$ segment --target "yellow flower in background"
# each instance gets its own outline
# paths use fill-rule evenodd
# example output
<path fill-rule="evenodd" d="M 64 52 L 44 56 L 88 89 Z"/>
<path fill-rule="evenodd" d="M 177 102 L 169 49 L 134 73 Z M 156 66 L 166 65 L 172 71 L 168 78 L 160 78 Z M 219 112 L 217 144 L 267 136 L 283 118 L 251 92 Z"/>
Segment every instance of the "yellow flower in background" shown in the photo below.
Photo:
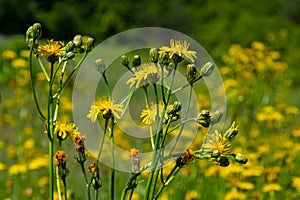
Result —
<path fill-rule="evenodd" d="M 274 183 L 270 183 L 265 185 L 264 185 L 262 189 L 263 192 L 267 192 L 272 194 L 273 193 L 276 191 L 280 191 L 282 190 L 282 186 L 280 184 Z"/>
<path fill-rule="evenodd" d="M 101 97 L 96 101 L 94 103 L 91 107 L 87 116 L 87 118 L 90 118 L 92 122 L 95 122 L 99 114 L 99 116 L 101 116 L 106 119 L 113 117 L 120 119 L 121 117 L 121 115 L 124 109 L 124 105 L 114 103 L 110 98 L 106 97 Z"/>
<path fill-rule="evenodd" d="M 29 58 L 30 54 L 30 51 L 28 50 L 21 50 L 20 52 L 20 56 L 24 58 Z"/>
<path fill-rule="evenodd" d="M 48 155 L 40 155 L 42 156 L 37 156 L 39 157 L 35 158 L 29 162 L 28 167 L 30 170 L 34 170 L 39 169 L 45 167 L 49 167 L 49 160 Z"/>
<path fill-rule="evenodd" d="M 65 121 L 57 121 L 55 125 L 54 134 L 59 138 L 57 139 L 64 140 L 69 136 L 72 136 L 74 132 L 78 131 L 77 130 L 76 125 L 73 123 Z"/>
<path fill-rule="evenodd" d="M 32 149 L 35 145 L 35 140 L 31 138 L 29 139 L 27 139 L 24 143 L 23 145 L 24 149 Z"/>
<path fill-rule="evenodd" d="M 17 57 L 17 53 L 11 50 L 7 50 L 3 52 L 1 56 L 3 60 L 4 59 L 11 60 Z"/>
<path fill-rule="evenodd" d="M 44 177 L 39 178 L 38 183 L 37 181 L 37 186 L 40 188 L 42 188 L 46 186 L 49 182 L 49 177 L 46 176 Z"/>
<path fill-rule="evenodd" d="M 252 42 L 251 47 L 254 49 L 261 51 L 265 50 L 266 47 L 265 46 L 263 43 L 257 41 L 253 41 L 255 42 Z"/>
<path fill-rule="evenodd" d="M 0 162 L 0 171 L 4 170 L 6 167 L 6 165 L 4 163 Z"/>
<path fill-rule="evenodd" d="M 13 60 L 11 64 L 12 64 L 12 67 L 17 68 L 24 68 L 28 66 L 28 65 L 27 61 L 22 58 L 17 58 Z"/>
<path fill-rule="evenodd" d="M 185 196 L 184 200 L 191 200 L 199 198 L 199 196 L 200 196 L 198 191 L 194 190 L 190 191 L 188 191 Z"/>
<path fill-rule="evenodd" d="M 300 191 L 300 177 L 293 177 L 292 180 L 292 185 L 299 193 Z"/>
<path fill-rule="evenodd" d="M 228 192 L 227 192 L 224 198 L 224 200 L 242 200 L 247 199 L 246 193 L 245 195 L 243 192 L 240 192 L 236 189 L 238 188 L 233 188 Z"/>
<path fill-rule="evenodd" d="M 191 44 L 186 41 L 183 41 L 171 39 L 170 42 L 170 47 L 164 46 L 159 49 L 159 53 L 164 52 L 168 52 L 170 57 L 171 58 L 172 58 L 174 54 L 175 54 L 181 57 L 183 56 L 187 58 L 188 59 L 193 62 L 196 61 L 193 59 L 197 58 L 196 53 L 198 52 L 193 51 L 189 51 L 188 49 L 190 45 Z"/>
<path fill-rule="evenodd" d="M 24 174 L 27 172 L 27 166 L 23 164 L 16 164 L 12 165 L 9 167 L 8 174 L 11 176 L 15 175 Z"/>
<path fill-rule="evenodd" d="M 135 88 L 138 88 L 142 86 L 146 86 L 151 83 L 156 83 L 160 78 L 161 74 L 165 74 L 163 75 L 166 76 L 168 75 L 168 71 L 164 68 L 166 67 L 160 67 L 162 66 L 152 63 L 145 63 L 147 64 L 143 64 L 136 68 L 136 70 L 134 73 L 133 77 L 129 79 L 129 80 L 125 83 L 130 84 L 130 88 L 134 87 L 135 85 Z M 162 71 L 163 69 L 163 73 Z"/>
<path fill-rule="evenodd" d="M 284 118 L 282 114 L 275 109 L 274 107 L 270 106 L 267 106 L 263 107 L 261 111 L 257 113 L 256 118 L 257 120 L 261 122 L 266 121 L 283 121 Z"/>
<path fill-rule="evenodd" d="M 238 182 L 236 186 L 240 189 L 243 190 L 253 190 L 255 186 L 253 183 L 249 182 Z"/>

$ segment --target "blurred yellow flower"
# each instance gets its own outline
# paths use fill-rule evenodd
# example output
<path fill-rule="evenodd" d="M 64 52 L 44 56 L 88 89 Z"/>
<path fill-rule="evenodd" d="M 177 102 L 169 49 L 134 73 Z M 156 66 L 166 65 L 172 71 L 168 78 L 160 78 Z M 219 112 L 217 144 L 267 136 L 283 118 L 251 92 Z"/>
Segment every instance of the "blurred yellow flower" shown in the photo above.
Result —
<path fill-rule="evenodd" d="M 99 114 L 100 117 L 101 116 L 106 119 L 113 117 L 120 119 L 124 108 L 124 105 L 120 104 L 117 104 L 109 98 L 104 96 L 105 97 L 100 97 L 98 100 L 93 103 L 91 107 L 87 116 L 87 118 L 90 118 L 92 122 L 95 122 Z"/>
<path fill-rule="evenodd" d="M 224 200 L 243 200 L 247 198 L 246 196 L 247 195 L 242 192 L 240 192 L 236 189 L 238 188 L 233 188 L 228 192 L 227 192 L 224 198 Z"/>
<path fill-rule="evenodd" d="M 190 191 L 188 191 L 185 196 L 184 199 L 185 200 L 191 200 L 199 198 L 199 196 L 200 196 L 198 191 L 194 190 Z"/>
<path fill-rule="evenodd" d="M 300 191 L 300 177 L 293 177 L 292 180 L 292 185 L 299 193 Z"/>
<path fill-rule="evenodd" d="M 4 170 L 6 167 L 6 165 L 4 163 L 0 162 L 0 171 Z"/>
<path fill-rule="evenodd" d="M 27 172 L 27 166 L 23 164 L 16 164 L 12 165 L 9 167 L 8 174 L 11 176 L 15 175 L 24 174 Z"/>
<path fill-rule="evenodd" d="M 293 129 L 292 132 L 292 136 L 295 137 L 300 137 L 300 128 L 298 127 L 297 127 Z"/>
<path fill-rule="evenodd" d="M 23 145 L 24 149 L 32 149 L 35 145 L 35 140 L 31 138 L 26 140 L 25 141 Z"/>
<path fill-rule="evenodd" d="M 238 182 L 236 186 L 240 189 L 243 190 L 253 190 L 255 186 L 253 183 L 249 182 Z"/>
<path fill-rule="evenodd" d="M 170 47 L 164 46 L 159 49 L 159 53 L 164 52 L 168 52 L 170 57 L 171 58 L 172 58 L 174 54 L 175 54 L 181 57 L 184 56 L 192 62 L 196 61 L 193 59 L 197 58 L 196 53 L 198 52 L 192 51 L 188 51 L 188 49 L 190 45 L 191 44 L 186 41 L 183 41 L 171 39 L 170 42 Z"/>
<path fill-rule="evenodd" d="M 263 192 L 267 192 L 272 193 L 275 191 L 280 191 L 282 190 L 282 186 L 276 183 L 270 183 L 265 185 L 264 185 L 262 189 Z"/>
<path fill-rule="evenodd" d="M 17 53 L 11 50 L 7 50 L 3 52 L 1 58 L 2 56 L 2 60 L 3 59 L 11 60 L 17 57 Z"/>
<path fill-rule="evenodd" d="M 29 58 L 30 54 L 30 51 L 28 50 L 21 50 L 20 52 L 20 56 L 24 58 Z"/>
<path fill-rule="evenodd" d="M 7 157 L 12 158 L 16 156 L 16 152 L 17 152 L 16 146 L 12 145 L 8 145 L 6 148 L 6 151 Z"/>
<path fill-rule="evenodd" d="M 39 178 L 38 182 L 37 183 L 38 187 L 41 188 L 45 187 L 48 183 L 49 181 L 49 177 L 46 176 L 44 177 Z"/>
<path fill-rule="evenodd" d="M 2 149 L 4 147 L 5 143 L 3 140 L 0 140 L 0 149 Z"/>
<path fill-rule="evenodd" d="M 34 170 L 39 169 L 45 167 L 49 167 L 49 160 L 48 155 L 43 155 L 39 156 L 35 158 L 29 162 L 28 167 L 30 170 Z"/>
<path fill-rule="evenodd" d="M 266 106 L 262 108 L 261 111 L 256 114 L 256 118 L 259 122 L 268 121 L 283 121 L 284 118 L 282 114 L 275 109 L 274 107 L 270 106 Z"/>
<path fill-rule="evenodd" d="M 262 51 L 265 49 L 265 45 L 262 43 L 257 41 L 253 41 L 255 42 L 252 42 L 251 46 L 252 48 L 257 50 Z"/>
<path fill-rule="evenodd" d="M 299 109 L 297 107 L 293 106 L 287 106 L 284 111 L 286 113 L 284 114 L 291 115 L 298 115 L 299 111 Z"/>
<path fill-rule="evenodd" d="M 12 67 L 17 68 L 24 68 L 28 66 L 28 65 L 27 61 L 22 58 L 17 58 L 13 60 L 11 64 L 12 64 Z"/>

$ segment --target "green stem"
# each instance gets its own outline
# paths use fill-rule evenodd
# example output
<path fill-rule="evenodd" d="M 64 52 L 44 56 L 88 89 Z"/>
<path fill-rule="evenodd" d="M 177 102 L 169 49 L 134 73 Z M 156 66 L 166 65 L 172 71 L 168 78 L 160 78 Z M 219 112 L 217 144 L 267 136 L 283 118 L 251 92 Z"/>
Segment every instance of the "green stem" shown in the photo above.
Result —
<path fill-rule="evenodd" d="M 148 93 L 147 87 L 143 87 L 144 91 L 144 92 L 145 103 L 146 109 L 150 109 L 150 107 Z M 152 148 L 153 150 L 154 148 L 154 143 L 153 128 L 151 124 L 149 125 L 150 139 L 150 140 Z"/>
<path fill-rule="evenodd" d="M 202 78 L 202 75 L 200 75 L 200 76 L 190 83 L 187 84 L 172 91 L 171 94 L 174 94 L 179 91 L 191 85 Z"/>
<path fill-rule="evenodd" d="M 64 193 L 65 199 L 63 200 L 67 200 L 68 196 L 67 198 L 67 187 L 66 178 L 64 178 L 62 179 L 64 188 Z"/>
<path fill-rule="evenodd" d="M 99 189 L 95 190 L 95 200 L 98 200 L 99 196 Z"/>
<path fill-rule="evenodd" d="M 39 55 L 37 55 L 37 58 L 40 66 L 45 76 L 47 81 L 48 81 L 49 83 L 50 79 L 44 65 L 43 64 L 41 60 Z"/>
<path fill-rule="evenodd" d="M 89 183 L 88 184 L 88 180 L 85 169 L 84 164 L 82 161 L 80 164 L 82 173 L 83 173 L 86 184 L 87 187 Z M 88 200 L 90 200 L 90 190 L 89 189 L 87 190 Z"/>
<path fill-rule="evenodd" d="M 109 97 L 111 97 L 111 92 L 109 86 L 109 84 L 106 77 L 105 73 L 104 71 L 103 76 L 105 83 L 107 91 Z"/>
<path fill-rule="evenodd" d="M 115 121 L 114 123 L 114 118 L 112 118 L 111 121 L 110 135 L 111 151 L 112 155 L 111 160 L 111 189 L 110 191 L 111 195 L 111 200 L 114 200 L 114 193 L 115 177 L 115 166 L 114 149 L 114 134 L 113 129 L 114 131 L 114 127 Z"/>
<path fill-rule="evenodd" d="M 30 73 L 30 77 L 32 90 L 35 104 L 36 107 L 40 117 L 43 122 L 47 121 L 46 120 L 46 118 L 42 112 L 40 108 L 38 100 L 36 94 L 35 86 L 34 82 L 33 73 L 32 58 L 33 54 L 33 48 L 31 45 L 30 50 L 29 65 Z"/>
<path fill-rule="evenodd" d="M 62 200 L 60 186 L 60 179 L 58 170 L 58 166 L 56 166 L 56 183 L 58 195 L 59 200 Z"/>

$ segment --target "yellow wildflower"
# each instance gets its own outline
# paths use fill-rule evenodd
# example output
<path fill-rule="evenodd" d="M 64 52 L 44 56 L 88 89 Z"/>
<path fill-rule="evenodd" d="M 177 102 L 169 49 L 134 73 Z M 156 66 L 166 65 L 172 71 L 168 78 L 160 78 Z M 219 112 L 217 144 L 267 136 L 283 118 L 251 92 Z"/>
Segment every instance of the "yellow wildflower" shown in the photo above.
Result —
<path fill-rule="evenodd" d="M 161 100 L 158 105 L 154 102 L 150 102 L 150 104 L 149 108 L 143 109 L 140 115 L 140 116 L 142 119 L 142 123 L 146 125 L 150 125 L 156 122 L 157 117 L 162 115 L 163 107 L 164 109 L 163 103 Z M 167 112 L 166 115 L 163 117 L 166 119 L 168 119 Z M 170 105 L 168 105 L 167 109 L 168 111 L 168 107 L 172 106 Z M 159 113 L 157 113 L 157 108 L 159 111 Z"/>
<path fill-rule="evenodd" d="M 257 50 L 262 51 L 265 49 L 265 45 L 262 43 L 257 41 L 253 41 L 255 42 L 252 42 L 251 46 L 252 48 Z"/>
<path fill-rule="evenodd" d="M 185 196 L 184 200 L 191 200 L 199 198 L 200 195 L 199 195 L 198 191 L 194 190 L 190 191 L 188 191 Z"/>
<path fill-rule="evenodd" d="M 6 167 L 6 165 L 4 163 L 0 162 L 0 171 L 4 170 Z"/>
<path fill-rule="evenodd" d="M 58 58 L 62 53 L 65 50 L 63 42 L 51 40 L 49 40 L 47 44 L 39 46 L 38 47 L 38 53 L 42 54 L 40 55 L 46 57 L 49 62 L 54 62 L 58 60 Z"/>
<path fill-rule="evenodd" d="M 28 50 L 21 50 L 20 52 L 20 56 L 24 58 L 29 58 L 30 54 L 30 51 Z"/>
<path fill-rule="evenodd" d="M 253 183 L 249 182 L 238 182 L 237 185 L 238 188 L 242 190 L 251 190 L 255 188 L 253 187 L 255 187 Z"/>
<path fill-rule="evenodd" d="M 15 52 L 11 50 L 7 50 L 2 53 L 2 58 L 4 59 L 11 60 L 17 57 L 17 56 L 16 52 Z"/>
<path fill-rule="evenodd" d="M 276 183 L 271 183 L 264 185 L 262 189 L 263 192 L 267 192 L 272 193 L 275 191 L 281 191 L 282 188 L 281 185 L 280 185 Z"/>
<path fill-rule="evenodd" d="M 34 170 L 39 169 L 44 167 L 48 167 L 49 166 L 49 162 L 48 162 L 49 160 L 48 155 L 42 155 L 44 156 L 39 156 L 36 158 L 30 161 L 28 167 L 30 170 Z"/>
<path fill-rule="evenodd" d="M 147 63 L 139 66 L 134 73 L 133 77 L 129 79 L 126 83 L 129 84 L 131 89 L 134 85 L 136 88 L 152 83 L 156 83 L 160 78 L 160 74 L 164 74 L 164 76 L 167 76 L 168 75 L 168 71 L 163 67 L 160 66 L 160 65 L 153 63 Z M 163 69 L 163 73 L 162 71 Z"/>
<path fill-rule="evenodd" d="M 12 64 L 12 67 L 17 68 L 23 68 L 27 67 L 28 64 L 27 61 L 22 58 L 16 58 L 18 59 L 14 59 L 11 64 Z"/>
<path fill-rule="evenodd" d="M 292 180 L 292 185 L 299 193 L 300 191 L 300 177 L 293 177 Z"/>
<path fill-rule="evenodd" d="M 242 192 L 239 192 L 236 188 L 232 188 L 228 193 L 227 192 L 224 198 L 224 200 L 242 200 L 247 199 L 246 196 L 247 195 Z"/>
<path fill-rule="evenodd" d="M 66 136 L 72 136 L 74 132 L 76 132 L 77 129 L 75 124 L 73 123 L 72 123 L 65 121 L 57 121 L 55 126 L 54 133 L 60 140 L 64 140 L 68 137 Z"/>
<path fill-rule="evenodd" d="M 43 176 L 45 177 L 41 177 L 38 181 L 37 184 L 39 188 L 43 188 L 44 187 L 49 183 L 49 178 L 47 176 Z"/>
<path fill-rule="evenodd" d="M 32 149 L 35 145 L 35 143 L 34 139 L 30 138 L 31 139 L 28 139 L 25 141 L 23 145 L 25 149 Z"/>
<path fill-rule="evenodd" d="M 113 117 L 119 119 L 122 117 L 120 116 L 123 111 L 124 107 L 124 105 L 115 103 L 109 98 L 105 97 L 101 97 L 96 101 L 94 103 L 91 107 L 87 116 L 87 117 L 91 119 L 92 122 L 95 122 L 98 116 L 99 115 L 106 119 Z"/>
<path fill-rule="evenodd" d="M 24 174 L 27 172 L 27 166 L 23 164 L 13 164 L 15 165 L 11 165 L 8 171 L 8 174 L 11 176 L 15 175 Z"/>
<path fill-rule="evenodd" d="M 198 52 L 192 51 L 188 51 L 188 49 L 190 45 L 191 44 L 186 41 L 183 41 L 171 39 L 170 42 L 170 47 L 164 46 L 160 48 L 159 53 L 164 52 L 168 52 L 170 57 L 171 58 L 172 58 L 174 54 L 175 54 L 181 57 L 184 56 L 188 59 L 193 62 L 195 61 L 194 58 L 197 58 L 196 53 Z"/>
<path fill-rule="evenodd" d="M 219 151 L 220 154 L 225 155 L 230 155 L 232 154 L 231 141 L 231 140 L 223 135 L 223 134 L 216 130 L 215 132 L 206 136 L 205 141 L 202 147 L 204 152 L 211 153 L 215 151 L 215 150 Z"/>

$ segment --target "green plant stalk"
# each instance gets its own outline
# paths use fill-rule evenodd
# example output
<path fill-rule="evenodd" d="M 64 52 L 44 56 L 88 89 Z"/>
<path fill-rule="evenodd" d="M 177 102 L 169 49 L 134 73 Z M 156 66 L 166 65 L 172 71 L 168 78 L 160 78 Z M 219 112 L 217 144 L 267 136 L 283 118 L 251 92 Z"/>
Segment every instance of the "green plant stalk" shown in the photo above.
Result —
<path fill-rule="evenodd" d="M 43 122 L 47 121 L 46 120 L 46 118 L 42 112 L 40 108 L 38 100 L 36 94 L 35 86 L 34 82 L 33 73 L 32 58 L 33 54 L 33 48 L 34 47 L 30 46 L 30 51 L 29 62 L 30 76 L 32 91 L 34 99 L 35 105 L 39 114 L 40 117 Z"/>
<path fill-rule="evenodd" d="M 176 94 L 174 93 L 178 92 L 183 89 L 191 85 L 194 85 L 192 84 L 199 80 L 203 77 L 201 74 L 200 76 L 190 83 L 187 84 L 172 91 L 171 94 Z"/>
<path fill-rule="evenodd" d="M 56 183 L 58 195 L 59 200 L 62 200 L 60 186 L 60 179 L 58 170 L 58 166 L 56 166 Z"/>
<path fill-rule="evenodd" d="M 146 109 L 150 109 L 149 101 L 148 92 L 147 88 L 145 87 L 143 87 L 144 91 L 145 104 L 146 108 Z M 150 140 L 152 148 L 153 150 L 154 148 L 154 141 L 153 132 L 153 128 L 151 124 L 149 126 Z"/>
<path fill-rule="evenodd" d="M 95 190 L 95 200 L 98 200 L 99 196 L 99 189 Z"/>
<path fill-rule="evenodd" d="M 173 71 L 170 85 L 170 89 L 167 92 L 166 100 L 166 104 L 164 104 L 164 108 L 158 124 L 157 131 L 156 129 L 157 133 L 155 140 L 155 143 L 154 154 L 152 158 L 151 170 L 148 178 L 145 195 L 144 199 L 147 200 L 152 199 L 152 196 L 150 196 L 153 192 L 154 191 L 149 191 L 155 189 L 156 185 L 156 183 L 153 183 L 153 180 L 154 172 L 156 169 L 157 164 L 159 156 L 159 155 L 157 152 L 159 146 L 159 142 L 160 136 L 159 138 L 161 131 L 162 127 L 165 113 L 170 99 L 171 92 L 173 85 L 174 82 L 177 65 L 176 62 Z M 151 187 L 152 183 L 154 185 Z"/>
<path fill-rule="evenodd" d="M 111 188 L 110 192 L 111 200 L 114 200 L 114 194 L 115 178 L 115 166 L 114 149 L 114 126 L 115 124 L 114 119 L 112 116 L 111 122 L 110 135 L 111 151 L 112 155 L 111 160 L 111 165 L 112 165 L 110 169 L 111 171 Z"/>
<path fill-rule="evenodd" d="M 82 161 L 80 164 L 82 173 L 83 173 L 86 184 L 87 188 L 88 187 L 88 183 L 89 184 L 85 169 L 84 163 Z M 90 200 L 90 190 L 89 189 L 87 190 L 88 200 Z"/>
<path fill-rule="evenodd" d="M 110 89 L 109 84 L 106 77 L 105 72 L 102 74 L 104 79 L 107 91 L 109 97 L 111 97 L 111 93 Z"/>
<path fill-rule="evenodd" d="M 190 108 L 192 93 L 193 89 L 192 91 L 193 83 L 191 83 L 189 90 L 189 94 L 187 102 L 187 106 L 185 114 L 183 118 L 183 120 L 186 120 L 187 116 L 188 118 L 188 113 Z M 172 148 L 169 154 L 172 154 L 174 150 L 175 149 L 178 142 L 180 138 L 185 125 L 185 123 L 183 123 L 180 127 L 179 131 L 176 138 L 175 143 L 172 147 Z"/>
<path fill-rule="evenodd" d="M 41 60 L 39 55 L 37 55 L 37 58 L 40 66 L 48 82 L 50 81 L 50 79 L 44 65 L 43 64 Z"/>
<path fill-rule="evenodd" d="M 64 195 L 65 199 L 63 200 L 67 200 L 68 199 L 67 194 L 67 185 L 66 178 L 63 178 L 62 181 L 63 181 L 64 191 Z"/>

